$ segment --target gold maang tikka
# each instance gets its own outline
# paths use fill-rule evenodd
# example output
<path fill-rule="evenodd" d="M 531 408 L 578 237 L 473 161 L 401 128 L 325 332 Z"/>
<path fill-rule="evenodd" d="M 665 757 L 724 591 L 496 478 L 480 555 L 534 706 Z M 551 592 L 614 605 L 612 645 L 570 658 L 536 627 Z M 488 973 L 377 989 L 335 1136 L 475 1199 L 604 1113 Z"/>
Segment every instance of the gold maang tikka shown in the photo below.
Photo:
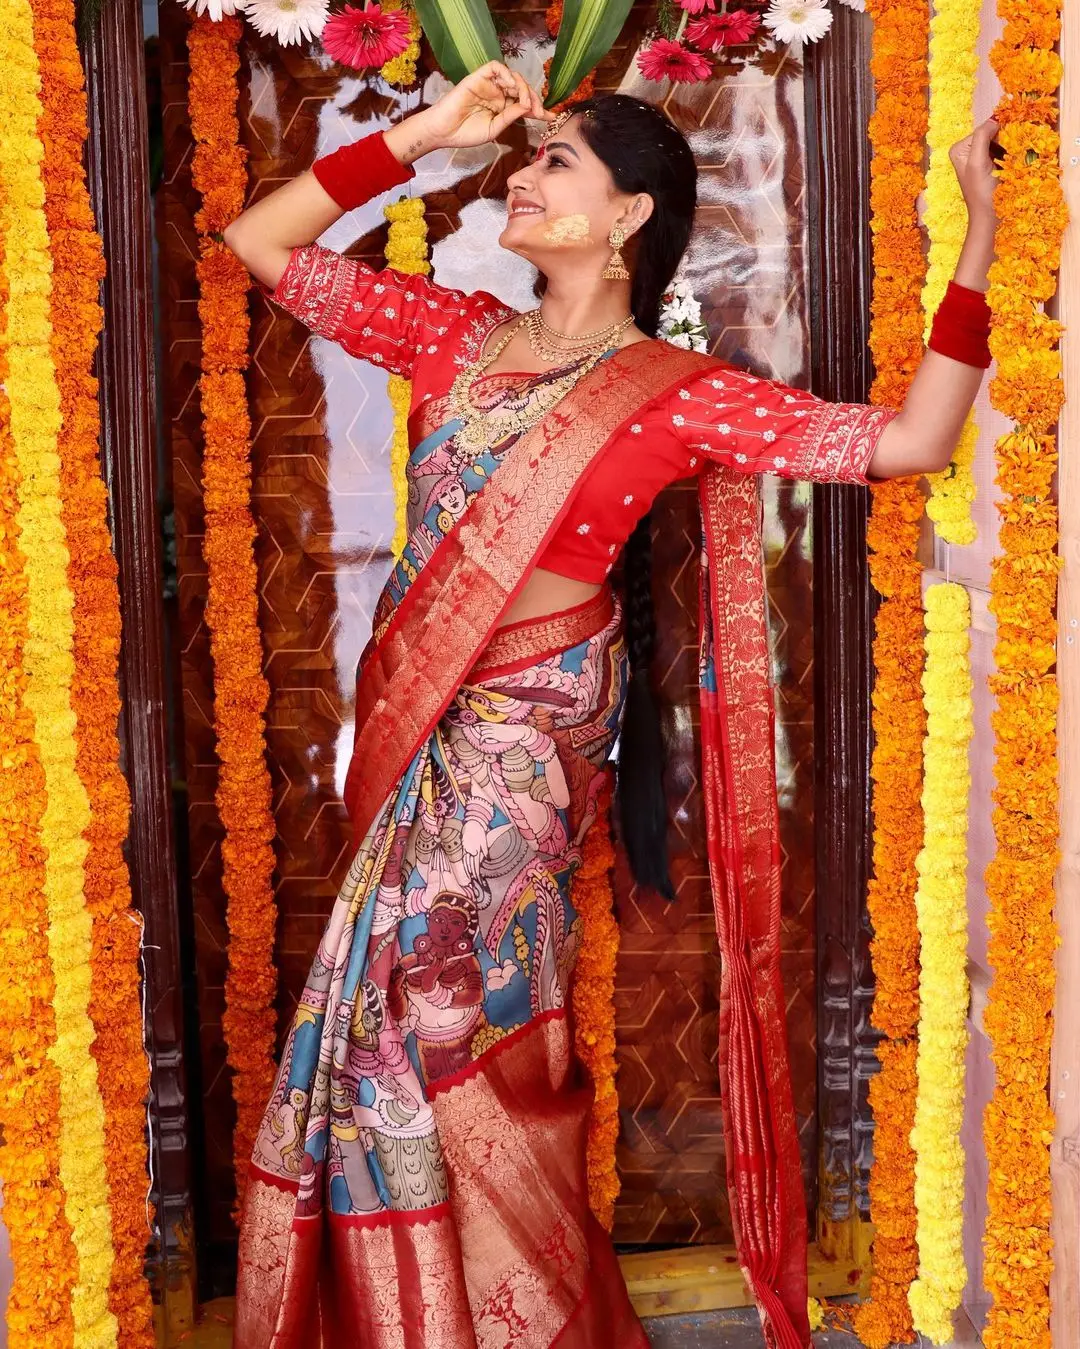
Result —
<path fill-rule="evenodd" d="M 550 123 L 540 138 L 540 145 L 543 146 L 557 135 L 573 114 L 572 110 L 565 109 L 557 115 L 554 121 Z"/>

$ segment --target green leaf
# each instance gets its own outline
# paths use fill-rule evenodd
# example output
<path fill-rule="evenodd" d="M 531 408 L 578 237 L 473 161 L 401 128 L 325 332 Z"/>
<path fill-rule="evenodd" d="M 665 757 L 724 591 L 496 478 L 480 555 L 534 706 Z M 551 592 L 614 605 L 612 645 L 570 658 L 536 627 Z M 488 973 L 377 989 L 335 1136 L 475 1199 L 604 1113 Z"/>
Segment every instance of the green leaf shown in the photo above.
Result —
<path fill-rule="evenodd" d="M 439 66 L 447 78 L 456 84 L 489 61 L 502 59 L 499 43 L 486 0 L 415 0 L 415 8 Z"/>
<path fill-rule="evenodd" d="M 562 101 L 574 92 L 582 80 L 611 49 L 619 35 L 632 5 L 632 0 L 566 0 L 549 77 L 549 90 L 545 103 L 549 108 Z"/>

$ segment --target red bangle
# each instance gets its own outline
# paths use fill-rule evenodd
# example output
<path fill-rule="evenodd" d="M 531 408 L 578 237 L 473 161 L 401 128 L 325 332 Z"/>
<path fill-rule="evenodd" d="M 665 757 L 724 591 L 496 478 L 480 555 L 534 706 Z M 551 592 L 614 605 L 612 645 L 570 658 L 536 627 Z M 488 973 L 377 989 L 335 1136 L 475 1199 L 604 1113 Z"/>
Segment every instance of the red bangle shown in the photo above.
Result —
<path fill-rule="evenodd" d="M 316 160 L 312 166 L 312 171 L 323 188 L 343 210 L 352 210 L 385 191 L 406 182 L 414 176 L 414 170 L 398 161 L 386 144 L 382 131 L 367 136 Z"/>
<path fill-rule="evenodd" d="M 950 282 L 943 300 L 934 317 L 928 348 L 967 365 L 985 369 L 992 363 L 989 347 L 990 313 L 985 295 L 981 292 Z"/>

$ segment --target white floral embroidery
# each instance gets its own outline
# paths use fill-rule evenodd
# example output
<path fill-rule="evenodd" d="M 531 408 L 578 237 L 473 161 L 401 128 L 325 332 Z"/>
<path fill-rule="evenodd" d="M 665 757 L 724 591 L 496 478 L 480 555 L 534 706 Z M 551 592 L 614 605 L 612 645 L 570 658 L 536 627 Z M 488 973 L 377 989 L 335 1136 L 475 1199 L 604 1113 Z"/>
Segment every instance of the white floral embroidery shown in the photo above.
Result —
<path fill-rule="evenodd" d="M 788 394 L 784 396 L 784 403 L 789 404 L 794 403 L 796 400 L 795 396 Z"/>
<path fill-rule="evenodd" d="M 374 293 L 379 294 L 383 294 L 387 288 L 382 284 L 378 283 L 373 286 Z"/>
<path fill-rule="evenodd" d="M 747 462 L 747 456 L 743 453 L 737 453 L 735 456 L 736 461 L 742 464 Z"/>
<path fill-rule="evenodd" d="M 788 461 L 787 461 L 786 457 L 780 456 L 775 459 L 775 466 L 778 468 L 782 468 L 786 466 Z"/>
<path fill-rule="evenodd" d="M 696 467 L 698 460 L 696 456 L 690 458 L 689 463 L 689 467 L 692 468 Z"/>
<path fill-rule="evenodd" d="M 428 308 L 433 310 L 437 308 L 437 303 L 433 300 L 427 300 Z"/>
<path fill-rule="evenodd" d="M 680 388 L 677 395 L 683 400 L 688 400 L 691 396 L 689 390 L 685 388 Z"/>
<path fill-rule="evenodd" d="M 632 494 L 629 494 L 624 497 L 623 502 L 624 505 L 630 505 L 634 499 Z"/>
<path fill-rule="evenodd" d="M 764 431 L 763 438 L 766 443 L 773 443 L 776 439 L 776 433 L 770 430 Z"/>
<path fill-rule="evenodd" d="M 805 410 L 801 409 L 794 410 L 793 416 L 796 418 L 803 418 L 806 414 Z"/>
<path fill-rule="evenodd" d="M 580 535 L 587 535 L 590 530 L 590 525 L 587 523 L 582 523 L 577 528 L 576 532 Z"/>
<path fill-rule="evenodd" d="M 383 311 L 386 317 L 392 319 L 396 317 L 396 310 L 392 307 L 388 306 Z"/>
<path fill-rule="evenodd" d="M 673 424 L 677 426 L 683 426 L 685 423 L 685 418 L 680 414 L 674 414 L 672 417 Z"/>
<path fill-rule="evenodd" d="M 768 415 L 768 409 L 762 406 L 755 407 L 755 415 L 759 418 L 763 418 Z"/>
<path fill-rule="evenodd" d="M 373 329 L 369 326 L 365 326 L 362 330 L 362 336 L 367 337 L 371 337 Z"/>
<path fill-rule="evenodd" d="M 371 359 L 375 363 L 381 363 L 383 359 L 382 354 L 377 352 L 372 355 Z"/>
<path fill-rule="evenodd" d="M 717 379 L 713 379 L 710 383 L 712 388 L 716 390 L 723 389 L 725 386 L 722 380 Z"/>
<path fill-rule="evenodd" d="M 642 433 L 642 428 L 641 424 L 635 423 L 630 426 L 631 433 L 638 434 Z"/>
<path fill-rule="evenodd" d="M 415 294 L 411 291 L 406 291 L 404 297 L 406 301 L 411 302 L 415 301 Z"/>
<path fill-rule="evenodd" d="M 445 326 L 441 326 L 437 328 L 437 335 L 443 335 L 447 332 L 447 328 Z"/>
<path fill-rule="evenodd" d="M 435 354 L 437 351 L 437 346 L 433 344 L 428 346 L 427 351 L 428 354 Z"/>
<path fill-rule="evenodd" d="M 720 424 L 717 428 L 721 435 L 728 436 L 731 432 L 731 426 L 725 423 L 726 424 Z"/>

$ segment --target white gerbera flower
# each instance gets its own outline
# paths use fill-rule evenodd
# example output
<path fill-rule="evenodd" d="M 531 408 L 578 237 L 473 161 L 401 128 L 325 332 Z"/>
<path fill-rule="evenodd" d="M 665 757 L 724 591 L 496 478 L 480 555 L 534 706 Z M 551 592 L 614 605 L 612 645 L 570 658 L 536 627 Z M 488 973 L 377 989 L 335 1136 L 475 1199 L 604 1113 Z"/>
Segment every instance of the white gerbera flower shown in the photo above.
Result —
<path fill-rule="evenodd" d="M 823 0 L 772 0 L 772 4 L 763 17 L 763 22 L 779 41 L 792 45 L 796 45 L 819 40 L 829 30 L 834 16 Z"/>
<path fill-rule="evenodd" d="M 329 0 L 236 0 L 237 6 L 260 34 L 274 37 L 284 46 L 299 44 L 302 40 L 319 36 L 325 26 L 329 12 Z"/>
<path fill-rule="evenodd" d="M 188 10 L 194 10 L 198 16 L 208 15 L 212 21 L 219 22 L 223 17 L 233 15 L 236 11 L 236 0 L 181 0 Z"/>

